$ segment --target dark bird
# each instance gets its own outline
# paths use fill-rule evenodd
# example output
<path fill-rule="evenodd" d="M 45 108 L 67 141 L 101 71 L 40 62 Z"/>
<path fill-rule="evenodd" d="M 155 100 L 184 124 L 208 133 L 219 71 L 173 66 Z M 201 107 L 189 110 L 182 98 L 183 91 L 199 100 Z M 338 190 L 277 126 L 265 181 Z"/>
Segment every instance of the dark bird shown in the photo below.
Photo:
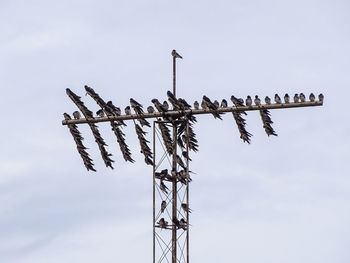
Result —
<path fill-rule="evenodd" d="M 204 100 L 202 100 L 201 104 L 201 108 L 204 109 L 208 109 L 208 107 Z"/>
<path fill-rule="evenodd" d="M 182 227 L 180 225 L 180 221 L 174 216 L 172 220 L 172 221 L 177 228 L 178 228 Z"/>
<path fill-rule="evenodd" d="M 74 111 L 72 115 L 73 115 L 74 119 L 80 119 L 81 117 L 81 115 L 79 111 Z"/>
<path fill-rule="evenodd" d="M 271 100 L 267 95 L 265 98 L 265 102 L 268 106 L 269 105 L 271 104 Z"/>
<path fill-rule="evenodd" d="M 255 105 L 260 106 L 261 105 L 261 101 L 259 97 L 257 96 L 259 95 L 255 95 L 255 97 L 254 101 Z"/>
<path fill-rule="evenodd" d="M 177 164 L 178 164 L 184 169 L 186 169 L 186 167 L 184 163 L 179 155 L 178 156 L 177 154 L 176 159 Z"/>
<path fill-rule="evenodd" d="M 150 113 L 154 113 L 155 110 L 154 109 L 152 106 L 148 106 L 147 108 L 147 112 Z"/>
<path fill-rule="evenodd" d="M 324 98 L 324 95 L 322 93 L 318 95 L 318 98 L 319 102 L 323 102 Z"/>
<path fill-rule="evenodd" d="M 183 203 L 182 202 L 181 207 L 185 212 L 191 213 L 192 211 L 192 209 L 190 209 L 187 203 Z"/>
<path fill-rule="evenodd" d="M 182 228 L 184 230 L 188 229 L 187 228 L 187 223 L 183 217 L 182 220 L 181 218 L 179 222 L 180 228 Z"/>
<path fill-rule="evenodd" d="M 226 99 L 223 99 L 221 103 L 221 107 L 226 108 L 228 105 Z"/>
<path fill-rule="evenodd" d="M 171 91 L 167 91 L 167 94 L 169 102 L 173 105 L 174 110 L 178 110 L 179 108 L 178 101 L 174 95 Z"/>
<path fill-rule="evenodd" d="M 213 111 L 215 111 L 213 112 L 211 112 L 214 117 L 215 118 L 219 118 L 221 121 L 222 119 L 219 113 L 217 112 L 215 112 L 218 108 L 218 106 L 217 106 L 212 102 L 211 101 L 207 96 L 203 95 L 202 103 L 203 105 L 203 101 L 205 105 L 206 103 L 207 108 L 208 108 Z"/>
<path fill-rule="evenodd" d="M 300 93 L 299 98 L 300 96 L 300 100 L 301 102 L 305 102 L 306 99 L 304 94 L 302 93 Z"/>
<path fill-rule="evenodd" d="M 165 185 L 163 181 L 160 181 L 160 185 L 159 188 L 166 194 L 168 194 L 168 190 L 169 190 L 167 186 Z"/>
<path fill-rule="evenodd" d="M 274 99 L 276 104 L 281 104 L 282 103 L 281 99 L 278 94 L 275 94 Z"/>
<path fill-rule="evenodd" d="M 119 107 L 113 106 L 115 105 L 111 102 L 113 101 L 108 101 L 104 107 L 103 107 L 105 111 L 107 114 L 108 115 L 120 116 L 121 114 L 121 109 Z M 119 120 L 116 122 L 120 125 L 127 126 L 124 122 L 123 120 Z"/>
<path fill-rule="evenodd" d="M 309 96 L 309 98 L 310 102 L 314 102 L 315 100 L 315 96 L 312 92 Z"/>
<path fill-rule="evenodd" d="M 180 98 L 178 100 L 178 104 L 182 110 L 186 110 L 191 108 L 191 104 L 190 106 L 184 99 Z"/>
<path fill-rule="evenodd" d="M 194 108 L 195 110 L 199 110 L 199 105 L 198 101 L 195 101 L 194 104 Z"/>
<path fill-rule="evenodd" d="M 164 112 L 168 111 L 164 108 L 163 104 L 162 104 L 157 100 L 159 99 L 152 99 L 152 103 L 154 104 L 156 109 L 160 112 Z"/>
<path fill-rule="evenodd" d="M 284 96 L 284 101 L 287 105 L 290 101 L 290 98 L 288 94 L 286 93 Z"/>
<path fill-rule="evenodd" d="M 173 57 L 178 58 L 179 58 L 183 59 L 184 58 L 175 51 L 177 50 L 172 50 L 172 53 L 171 53 Z"/>
<path fill-rule="evenodd" d="M 243 107 L 244 105 L 244 100 L 241 98 L 237 98 L 233 95 L 232 94 L 231 98 L 230 98 L 234 105 L 234 106 L 239 107 Z"/>
<path fill-rule="evenodd" d="M 220 106 L 218 101 L 216 100 L 214 100 L 213 104 L 217 107 L 215 108 L 219 108 Z"/>
<path fill-rule="evenodd" d="M 162 180 L 164 180 L 168 175 L 169 177 L 168 170 L 169 169 L 164 169 L 162 170 L 160 171 L 162 172 L 155 172 L 155 178 Z"/>
<path fill-rule="evenodd" d="M 162 228 L 166 228 L 168 226 L 168 222 L 164 220 L 166 219 L 162 218 L 157 222 L 160 227 Z"/>
<path fill-rule="evenodd" d="M 125 114 L 127 115 L 131 115 L 131 110 L 130 106 L 127 106 L 125 109 Z"/>
<path fill-rule="evenodd" d="M 163 200 L 161 203 L 161 212 L 162 214 L 165 210 L 167 205 L 166 201 Z"/>
<path fill-rule="evenodd" d="M 246 99 L 246 106 L 248 106 L 248 107 L 252 106 L 252 101 L 251 96 L 248 95 Z"/>
<path fill-rule="evenodd" d="M 103 110 L 101 109 L 97 111 L 96 114 L 96 115 L 100 117 L 104 117 L 104 115 L 105 115 Z"/>
<path fill-rule="evenodd" d="M 295 94 L 293 98 L 294 103 L 299 103 L 299 99 L 300 99 L 298 94 Z"/>
<path fill-rule="evenodd" d="M 143 106 L 135 100 L 132 98 L 130 98 L 130 104 L 131 106 L 138 115 L 142 115 L 144 113 L 142 108 Z"/>
<path fill-rule="evenodd" d="M 169 105 L 167 101 L 164 101 L 163 103 L 163 107 L 167 112 L 169 109 Z"/>
<path fill-rule="evenodd" d="M 189 156 L 187 151 L 183 151 L 182 154 L 185 158 L 186 159 L 188 159 L 189 161 L 193 161 L 192 160 Z"/>

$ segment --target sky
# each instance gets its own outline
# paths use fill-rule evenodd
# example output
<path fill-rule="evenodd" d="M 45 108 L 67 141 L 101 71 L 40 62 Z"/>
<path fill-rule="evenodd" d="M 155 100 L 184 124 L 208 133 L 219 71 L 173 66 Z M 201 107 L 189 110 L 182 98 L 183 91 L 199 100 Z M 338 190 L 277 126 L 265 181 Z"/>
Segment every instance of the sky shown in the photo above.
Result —
<path fill-rule="evenodd" d="M 175 49 L 185 58 L 178 62 L 177 95 L 192 103 L 206 95 L 212 99 L 269 95 L 289 93 L 324 93 L 324 106 L 270 111 L 278 137 L 266 137 L 257 111 L 247 115 L 247 130 L 253 134 L 251 145 L 242 142 L 231 114 L 225 114 L 222 122 L 210 116 L 200 116 L 194 128 L 199 141 L 199 152 L 192 155 L 191 170 L 195 172 L 190 189 L 190 204 L 192 208 L 190 257 L 192 262 L 291 263 L 346 263 L 350 261 L 348 249 L 350 245 L 350 184 L 349 173 L 350 123 L 346 104 L 349 97 L 350 43 L 350 5 L 348 1 L 268 1 L 130 1 L 86 0 L 82 1 L 2 0 L 0 4 L 0 77 L 2 123 L 0 142 L 0 262 L 14 263 L 101 262 L 152 262 L 152 168 L 143 163 L 132 124 L 124 130 L 136 164 L 125 163 L 108 124 L 98 124 L 116 162 L 114 170 L 105 168 L 87 126 L 79 126 L 97 169 L 96 173 L 86 171 L 67 127 L 61 125 L 64 112 L 72 113 L 76 108 L 64 92 L 67 87 L 78 94 L 92 110 L 98 109 L 91 99 L 85 96 L 84 85 L 89 85 L 104 98 L 123 108 L 127 106 L 131 97 L 148 107 L 154 97 L 163 101 L 172 84 L 171 50 Z"/>

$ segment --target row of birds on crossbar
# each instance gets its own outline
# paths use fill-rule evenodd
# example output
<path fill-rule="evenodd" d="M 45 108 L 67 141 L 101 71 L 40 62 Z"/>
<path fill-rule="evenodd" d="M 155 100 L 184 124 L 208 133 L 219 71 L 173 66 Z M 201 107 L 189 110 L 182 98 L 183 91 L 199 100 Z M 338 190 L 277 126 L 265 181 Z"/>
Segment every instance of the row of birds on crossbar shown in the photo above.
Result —
<path fill-rule="evenodd" d="M 163 113 L 163 119 L 170 121 L 177 119 L 185 118 L 189 120 L 189 130 L 184 125 L 180 125 L 178 135 L 176 139 L 181 148 L 185 149 L 187 144 L 190 150 L 198 151 L 198 143 L 192 125 L 196 121 L 196 117 L 190 113 L 185 113 L 175 116 L 166 114 L 170 109 L 169 103 L 165 101 L 161 104 L 158 99 L 152 99 L 153 106 L 147 106 L 147 113 L 154 113 L 156 110 Z M 142 130 L 143 126 L 151 127 L 150 123 L 143 117 L 144 115 L 143 105 L 131 98 L 130 105 L 125 108 L 125 115 L 132 115 L 132 108 L 137 116 L 140 125 L 135 123 L 135 129 L 140 143 L 141 151 L 145 158 L 145 163 L 149 165 L 153 165 L 153 161 L 151 149 L 148 145 L 149 141 L 145 138 L 146 132 Z M 98 117 L 111 116 L 122 116 L 121 109 L 113 104 L 112 101 L 105 102 L 91 87 L 85 86 L 86 93 L 91 96 L 100 107 L 96 113 Z M 127 126 L 123 120 L 111 120 L 110 123 L 115 134 L 125 161 L 134 162 L 129 148 L 125 141 L 125 134 L 121 131 L 120 127 Z M 79 152 L 83 160 L 85 167 L 89 170 L 95 171 L 94 166 L 82 142 L 83 138 L 75 124 L 69 124 L 68 126 L 75 141 Z M 110 158 L 112 154 L 108 153 L 105 147 L 107 146 L 98 130 L 96 123 L 88 122 L 97 143 L 106 166 L 113 168 L 112 163 L 115 161 Z M 67 94 L 77 106 L 80 111 L 73 112 L 73 119 L 81 119 L 81 114 L 87 119 L 95 118 L 93 112 L 88 109 L 81 100 L 81 98 L 69 89 L 65 89 Z M 250 137 L 253 135 L 246 130 L 246 122 L 242 115 L 248 115 L 244 110 L 232 112 L 234 118 L 240 134 L 240 138 L 245 142 L 250 143 Z M 216 118 L 221 119 L 222 112 L 217 111 L 219 107 L 229 107 L 227 102 L 224 98 L 220 105 L 217 100 L 212 101 L 204 94 L 201 104 L 202 109 L 209 109 L 211 114 Z M 183 98 L 176 98 L 172 92 L 168 91 L 167 94 L 168 100 L 173 107 L 173 110 L 181 111 L 188 110 L 192 108 Z M 265 109 L 259 109 L 264 129 L 268 136 L 272 135 L 278 136 L 271 125 L 273 123 L 271 119 L 269 110 Z M 170 131 L 165 123 L 158 123 L 166 149 L 169 154 L 173 154 L 173 141 L 170 135 Z M 232 95 L 231 100 L 236 107 L 250 106 L 255 105 L 261 105 L 261 101 L 259 97 L 255 95 L 254 101 L 249 95 L 245 101 Z M 306 102 L 305 94 L 301 93 L 294 95 L 293 103 Z M 281 104 L 282 100 L 276 93 L 274 99 L 276 104 Z M 315 95 L 311 93 L 308 99 L 312 102 L 316 100 Z M 284 99 L 284 103 L 290 103 L 289 95 L 285 94 Z M 264 98 L 266 104 L 271 104 L 271 100 L 268 96 Z M 67 120 L 71 120 L 70 114 L 65 113 L 63 117 Z M 196 100 L 193 105 L 194 109 L 199 109 L 199 104 Z M 188 152 L 183 150 L 183 156 L 188 159 Z M 318 97 L 319 101 L 323 101 L 323 96 L 321 93 Z"/>

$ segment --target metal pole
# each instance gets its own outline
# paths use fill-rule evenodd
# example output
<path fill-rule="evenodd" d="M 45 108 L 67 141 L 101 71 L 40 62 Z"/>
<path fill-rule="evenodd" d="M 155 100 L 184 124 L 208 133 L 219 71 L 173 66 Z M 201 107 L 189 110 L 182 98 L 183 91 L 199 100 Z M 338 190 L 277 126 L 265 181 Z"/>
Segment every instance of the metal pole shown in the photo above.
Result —
<path fill-rule="evenodd" d="M 155 256 L 156 258 L 155 251 L 155 223 L 156 225 L 155 218 L 155 183 L 156 185 L 155 179 L 156 161 L 156 156 L 155 139 L 155 132 L 156 134 L 155 122 L 153 122 L 153 263 L 155 263 Z"/>
<path fill-rule="evenodd" d="M 172 263 L 177 263 L 177 227 L 174 222 L 174 219 L 177 218 L 177 180 L 175 177 L 172 183 L 172 217 L 173 221 L 172 226 Z M 177 127 L 175 122 L 173 122 L 173 152 L 172 167 L 172 171 L 177 172 L 176 166 L 177 146 Z M 176 95 L 176 58 L 177 57 L 173 56 L 173 93 L 175 97 Z"/>
<path fill-rule="evenodd" d="M 187 228 L 187 232 L 186 243 L 187 241 L 186 248 L 186 254 L 187 262 L 185 263 L 189 263 L 189 226 L 190 228 L 189 219 L 189 206 L 190 208 L 189 201 L 189 160 L 190 156 L 189 155 L 189 136 L 186 136 L 187 143 L 186 144 L 187 157 L 186 160 L 186 177 L 187 175 L 186 182 L 186 199 L 187 207 L 188 207 L 186 216 Z M 189 133 L 189 122 L 187 119 L 186 124 L 186 131 L 188 135 Z"/>

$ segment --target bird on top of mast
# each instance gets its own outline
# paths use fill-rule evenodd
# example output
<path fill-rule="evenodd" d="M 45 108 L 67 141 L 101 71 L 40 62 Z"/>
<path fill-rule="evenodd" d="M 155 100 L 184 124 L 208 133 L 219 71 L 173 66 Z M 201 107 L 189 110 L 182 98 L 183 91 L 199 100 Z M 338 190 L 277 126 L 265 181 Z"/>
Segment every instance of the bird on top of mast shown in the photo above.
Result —
<path fill-rule="evenodd" d="M 183 59 L 184 58 L 175 51 L 177 50 L 172 50 L 172 51 L 171 55 L 176 58 L 179 58 Z"/>

